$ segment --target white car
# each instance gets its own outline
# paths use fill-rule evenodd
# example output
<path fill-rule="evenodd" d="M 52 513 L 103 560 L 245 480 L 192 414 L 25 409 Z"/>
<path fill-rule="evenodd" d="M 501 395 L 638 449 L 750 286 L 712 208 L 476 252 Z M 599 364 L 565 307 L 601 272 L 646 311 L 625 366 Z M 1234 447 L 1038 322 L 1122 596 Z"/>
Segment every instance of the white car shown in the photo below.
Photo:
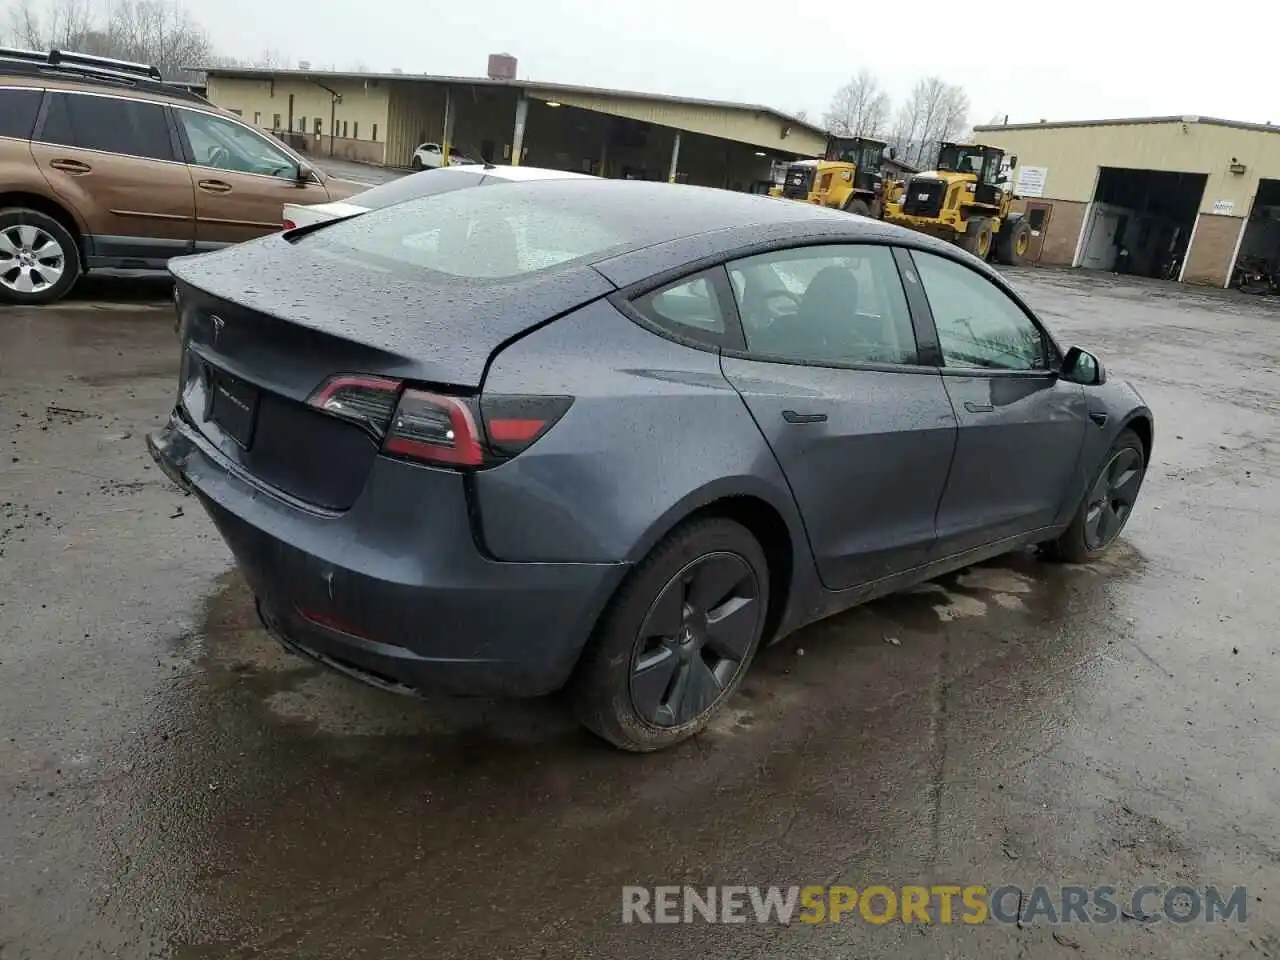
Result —
<path fill-rule="evenodd" d="M 425 170 L 405 176 L 354 195 L 346 200 L 310 205 L 288 203 L 283 206 L 282 223 L 284 229 L 291 229 L 355 215 L 405 201 L 466 188 L 512 182 L 535 180 L 591 178 L 586 174 L 524 166 L 502 166 L 485 164 L 468 166 L 454 165 L 445 168 Z"/>
<path fill-rule="evenodd" d="M 436 143 L 425 143 L 418 146 L 415 150 L 410 165 L 416 170 L 431 169 L 442 167 L 443 152 L 441 146 Z M 467 157 L 455 148 L 449 147 L 449 165 L 466 165 L 475 164 L 480 162 Z"/>

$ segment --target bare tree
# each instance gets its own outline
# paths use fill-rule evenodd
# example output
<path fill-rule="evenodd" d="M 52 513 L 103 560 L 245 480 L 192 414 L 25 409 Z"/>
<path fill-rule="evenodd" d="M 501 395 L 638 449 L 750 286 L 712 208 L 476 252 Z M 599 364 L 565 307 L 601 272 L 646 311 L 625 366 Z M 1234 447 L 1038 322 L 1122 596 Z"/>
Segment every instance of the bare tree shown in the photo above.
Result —
<path fill-rule="evenodd" d="M 189 79 L 193 69 L 204 65 L 212 51 L 207 32 L 190 17 L 185 8 L 158 0 L 117 0 L 108 15 L 107 32 L 116 57 L 155 65 L 166 78 Z"/>
<path fill-rule="evenodd" d="M 147 63 L 156 66 L 168 78 L 189 78 L 187 67 L 203 65 L 211 56 L 211 46 L 207 35 L 183 7 L 159 0 L 119 0 L 109 7 L 96 9 L 89 0 L 53 0 L 37 9 L 32 0 L 20 0 L 9 14 L 9 30 L 14 42 L 33 50 L 60 49 Z"/>
<path fill-rule="evenodd" d="M 824 124 L 830 132 L 840 136 L 878 136 L 883 132 L 888 120 L 891 106 L 889 98 L 877 79 L 869 70 L 863 69 L 835 92 L 823 118 Z"/>
<path fill-rule="evenodd" d="M 953 141 L 968 129 L 969 99 L 963 88 L 947 83 L 935 76 L 917 82 L 899 110 L 890 140 L 903 160 L 916 166 L 922 166 L 932 162 L 940 142 Z"/>
<path fill-rule="evenodd" d="M 67 49 L 98 53 L 103 52 L 87 48 L 101 42 L 101 35 L 95 28 L 93 12 L 87 0 L 54 0 L 38 12 L 31 0 L 20 0 L 9 12 L 9 32 L 14 42 L 23 47 L 34 50 Z"/>

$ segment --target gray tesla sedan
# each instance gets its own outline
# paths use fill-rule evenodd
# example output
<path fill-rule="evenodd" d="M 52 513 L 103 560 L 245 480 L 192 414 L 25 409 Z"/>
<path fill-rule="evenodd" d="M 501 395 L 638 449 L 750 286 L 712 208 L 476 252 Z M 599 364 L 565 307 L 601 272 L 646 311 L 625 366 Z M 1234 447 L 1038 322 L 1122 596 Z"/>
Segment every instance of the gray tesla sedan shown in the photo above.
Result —
<path fill-rule="evenodd" d="M 1003 278 L 958 248 L 870 220 L 799 203 L 669 184 L 584 180 L 519 183 L 441 194 L 174 263 L 183 344 L 178 403 L 148 448 L 172 480 L 199 497 L 234 553 L 269 630 L 288 646 L 351 676 L 393 691 L 536 695 L 566 687 L 584 725 L 626 750 L 654 750 L 694 735 L 730 698 L 761 643 L 864 600 L 1007 551 L 1038 544 L 1072 562 L 1089 561 L 1116 540 L 1134 506 L 1151 452 L 1154 418 L 1132 387 L 1107 378 L 1096 356 L 1061 346 Z"/>

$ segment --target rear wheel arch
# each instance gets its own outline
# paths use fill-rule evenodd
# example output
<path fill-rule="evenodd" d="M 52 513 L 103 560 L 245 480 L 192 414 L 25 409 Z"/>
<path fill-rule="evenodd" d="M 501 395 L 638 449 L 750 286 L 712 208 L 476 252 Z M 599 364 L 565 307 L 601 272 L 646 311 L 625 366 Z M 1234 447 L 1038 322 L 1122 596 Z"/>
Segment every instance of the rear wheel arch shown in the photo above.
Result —
<path fill-rule="evenodd" d="M 672 532 L 683 524 L 700 519 L 719 517 L 735 521 L 748 530 L 762 547 L 769 570 L 769 590 L 768 607 L 762 644 L 768 643 L 781 624 L 792 596 L 801 549 L 807 549 L 807 542 L 802 531 L 795 526 L 798 520 L 789 522 L 783 510 L 766 495 L 750 492 L 715 492 L 686 502 L 679 508 L 667 514 L 649 530 L 637 545 L 630 560 L 638 563 Z"/>
<path fill-rule="evenodd" d="M 0 210 L 23 208 L 33 210 L 44 214 L 59 222 L 70 234 L 76 243 L 80 269 L 83 270 L 86 253 L 85 246 L 85 232 L 73 213 L 62 205 L 38 194 L 19 191 L 0 192 Z"/>

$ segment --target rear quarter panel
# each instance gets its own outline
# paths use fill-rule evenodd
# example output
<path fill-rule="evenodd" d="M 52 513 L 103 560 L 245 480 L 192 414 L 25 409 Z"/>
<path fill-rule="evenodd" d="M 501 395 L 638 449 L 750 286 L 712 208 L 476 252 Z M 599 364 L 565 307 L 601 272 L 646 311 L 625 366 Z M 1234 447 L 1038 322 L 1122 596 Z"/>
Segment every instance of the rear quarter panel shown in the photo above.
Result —
<path fill-rule="evenodd" d="M 567 413 L 545 436 L 509 463 L 475 474 L 475 491 L 483 542 L 496 558 L 514 561 L 636 562 L 664 535 L 690 513 L 722 497 L 753 495 L 772 505 L 789 525 L 798 574 L 808 553 L 796 509 L 780 469 L 737 393 L 722 375 L 718 354 L 674 343 L 639 327 L 603 300 L 588 305 L 516 341 L 496 355 L 485 381 L 484 394 L 562 394 L 576 398 Z"/>

